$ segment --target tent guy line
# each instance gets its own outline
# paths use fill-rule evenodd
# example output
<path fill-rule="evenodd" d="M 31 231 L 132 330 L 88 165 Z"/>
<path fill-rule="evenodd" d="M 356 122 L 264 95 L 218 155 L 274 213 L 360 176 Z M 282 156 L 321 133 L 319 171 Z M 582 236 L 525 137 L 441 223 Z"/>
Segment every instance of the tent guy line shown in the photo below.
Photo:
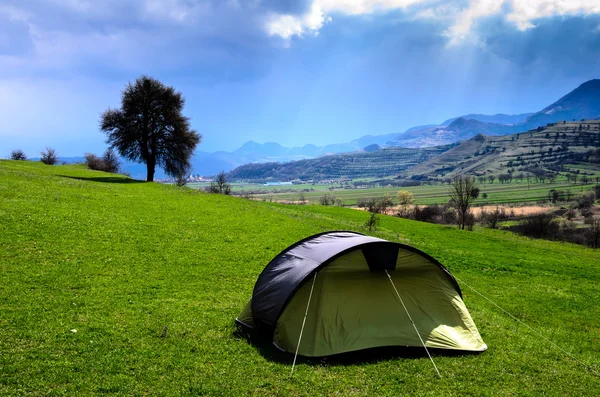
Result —
<path fill-rule="evenodd" d="M 407 308 L 398 291 L 392 279 L 392 278 L 387 269 L 385 271 L 393 288 L 401 303 L 406 313 L 422 344 L 428 356 L 431 361 L 438 376 L 441 378 L 441 375 L 433 359 L 422 338 L 412 318 L 409 313 Z"/>
<path fill-rule="evenodd" d="M 455 276 L 454 276 L 456 280 L 465 285 L 486 300 L 491 303 L 498 308 L 507 315 L 521 324 L 540 337 L 554 347 L 559 350 L 566 354 L 566 355 L 585 367 L 597 376 L 600 376 L 600 373 L 597 371 L 590 365 L 579 359 L 575 356 L 549 339 L 533 328 L 525 323 L 490 299 L 462 280 Z"/>
<path fill-rule="evenodd" d="M 304 316 L 297 346 L 295 353 L 293 362 L 291 370 L 290 376 L 292 376 L 294 371 L 296 361 L 302 337 L 303 331 L 305 326 L 306 318 L 307 317 L 309 308 L 316 279 L 317 275 L 317 272 L 315 272 L 313 279 L 309 296 L 306 309 Z"/>

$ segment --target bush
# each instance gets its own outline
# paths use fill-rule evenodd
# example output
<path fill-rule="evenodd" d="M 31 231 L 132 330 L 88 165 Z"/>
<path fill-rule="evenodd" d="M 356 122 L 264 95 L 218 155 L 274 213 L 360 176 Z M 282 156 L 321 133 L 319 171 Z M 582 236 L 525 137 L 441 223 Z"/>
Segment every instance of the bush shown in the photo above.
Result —
<path fill-rule="evenodd" d="M 85 153 L 84 157 L 86 166 L 90 169 L 100 171 L 112 173 L 117 173 L 120 165 L 120 163 L 116 154 L 113 150 L 109 148 L 105 152 L 102 158 L 90 153 Z"/>
<path fill-rule="evenodd" d="M 103 159 L 99 157 L 94 154 L 89 153 L 85 153 L 84 157 L 85 159 L 85 163 L 88 168 L 92 170 L 104 171 L 105 167 L 105 165 Z"/>
<path fill-rule="evenodd" d="M 118 173 L 119 168 L 120 164 L 118 157 L 116 153 L 112 148 L 108 148 L 105 152 L 102 159 L 104 163 L 104 171 L 111 173 Z"/>
<path fill-rule="evenodd" d="M 444 211 L 443 216 L 444 223 L 449 224 L 456 224 L 457 222 L 457 213 L 456 209 L 452 207 L 449 207 Z"/>
<path fill-rule="evenodd" d="M 384 197 L 376 198 L 362 198 L 358 201 L 358 205 L 360 208 L 364 208 L 368 211 L 372 213 L 384 214 L 387 213 L 388 208 L 393 205 L 391 197 L 387 193 Z"/>
<path fill-rule="evenodd" d="M 58 159 L 58 155 L 55 149 L 48 147 L 47 146 L 45 150 L 41 152 L 41 156 L 40 161 L 43 163 L 47 165 L 54 165 L 57 163 Z"/>
<path fill-rule="evenodd" d="M 10 159 L 13 160 L 27 160 L 27 157 L 23 150 L 19 149 L 18 149 L 11 151 Z"/>
<path fill-rule="evenodd" d="M 424 222 L 437 223 L 441 217 L 442 213 L 442 208 L 438 205 L 434 205 L 430 206 L 425 206 L 423 207 L 415 206 L 413 211 L 413 215 L 414 219 L 420 221 Z"/>
<path fill-rule="evenodd" d="M 519 223 L 518 231 L 525 236 L 537 238 L 555 238 L 559 230 L 559 224 L 555 219 L 554 215 L 550 214 L 539 214 L 526 218 Z"/>
<path fill-rule="evenodd" d="M 595 249 L 600 248 L 600 217 L 596 216 L 593 216 L 590 223 L 590 227 L 587 232 L 587 236 L 588 244 Z"/>
<path fill-rule="evenodd" d="M 585 192 L 580 194 L 577 198 L 577 205 L 579 209 L 590 208 L 592 207 L 596 198 L 594 191 L 588 191 L 590 192 Z"/>
<path fill-rule="evenodd" d="M 335 203 L 335 199 L 336 200 L 334 195 L 326 193 L 327 194 L 325 194 L 319 198 L 319 204 L 327 206 L 329 205 L 333 205 Z"/>
<path fill-rule="evenodd" d="M 469 210 L 468 211 L 464 213 L 464 222 L 460 213 L 457 220 L 459 225 L 464 224 L 464 226 L 468 229 L 466 230 L 472 231 L 476 222 L 476 219 L 474 214 Z"/>
<path fill-rule="evenodd" d="M 484 210 L 481 211 L 480 218 L 481 223 L 490 228 L 496 229 L 498 227 L 498 223 L 503 220 L 507 219 L 507 215 L 505 210 L 498 207 L 497 206 L 493 212 L 487 212 Z"/>
<path fill-rule="evenodd" d="M 370 231 L 374 231 L 377 229 L 377 225 L 379 221 L 379 218 L 376 213 L 372 212 L 371 212 L 369 218 L 365 224 L 365 227 Z"/>
<path fill-rule="evenodd" d="M 211 182 L 210 186 L 205 189 L 206 192 L 211 193 L 230 195 L 231 193 L 231 186 L 227 183 L 227 179 L 226 175 L 224 171 L 223 171 L 217 175 L 215 181 Z M 271 199 L 272 202 L 272 196 Z"/>

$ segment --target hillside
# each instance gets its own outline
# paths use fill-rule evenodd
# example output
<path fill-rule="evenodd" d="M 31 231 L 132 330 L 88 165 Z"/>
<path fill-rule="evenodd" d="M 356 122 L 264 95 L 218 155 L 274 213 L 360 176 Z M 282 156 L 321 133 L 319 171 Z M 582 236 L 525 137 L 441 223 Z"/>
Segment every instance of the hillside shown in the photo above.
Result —
<path fill-rule="evenodd" d="M 600 329 L 597 320 L 600 315 L 600 253 L 584 247 L 523 238 L 504 232 L 480 228 L 471 233 L 452 228 L 388 217 L 383 218 L 376 236 L 416 246 L 442 262 L 458 279 L 467 306 L 489 349 L 480 355 L 445 355 L 434 351 L 434 359 L 443 377 L 437 378 L 428 359 L 421 354 L 381 353 L 368 359 L 298 360 L 294 377 L 290 378 L 290 358 L 273 355 L 268 349 L 259 349 L 235 334 L 234 320 L 249 299 L 257 276 L 272 257 L 287 246 L 308 235 L 327 230 L 361 230 L 368 214 L 355 210 L 317 206 L 284 206 L 198 192 L 185 188 L 133 181 L 123 177 L 85 170 L 80 166 L 45 166 L 41 163 L 0 161 L 0 216 L 3 228 L 0 238 L 0 329 L 0 395 L 363 395 L 484 395 L 488 394 L 583 395 L 600 388 L 600 378 L 526 329 L 469 288 L 468 284 L 600 372 Z"/>
<path fill-rule="evenodd" d="M 354 178 L 361 177 L 380 177 L 395 174 L 440 154 L 449 149 L 452 145 L 421 149 L 395 148 L 388 148 L 380 150 L 341 154 L 285 163 L 259 163 L 249 164 L 236 168 L 227 175 L 230 180 L 272 180 L 285 181 L 294 179 L 311 180 L 330 179 L 344 177 Z"/>
<path fill-rule="evenodd" d="M 593 79 L 582 84 L 577 88 L 561 98 L 557 101 L 527 118 L 524 124 L 529 128 L 535 128 L 538 126 L 563 121 L 578 121 L 584 119 L 597 119 L 600 115 L 600 79 Z"/>
<path fill-rule="evenodd" d="M 461 117 L 454 120 L 446 126 L 430 127 L 425 129 L 412 131 L 401 135 L 388 143 L 388 145 L 414 148 L 427 147 L 450 144 L 471 138 L 476 135 L 481 134 L 493 136 L 505 135 L 515 131 L 515 126 L 494 123 L 484 122 L 472 119 L 468 119 Z"/>
<path fill-rule="evenodd" d="M 510 170 L 517 171 L 524 171 L 528 169 L 559 170 L 561 165 L 589 161 L 597 161 L 592 158 L 584 158 L 578 155 L 600 147 L 600 121 L 594 120 L 589 120 L 584 122 L 574 122 L 558 123 L 531 131 L 507 136 L 494 137 L 479 135 L 458 145 L 436 157 L 422 163 L 408 170 L 404 176 L 409 176 L 415 178 L 426 176 L 432 178 L 450 177 L 456 174 L 471 174 L 478 175 L 506 173 Z"/>

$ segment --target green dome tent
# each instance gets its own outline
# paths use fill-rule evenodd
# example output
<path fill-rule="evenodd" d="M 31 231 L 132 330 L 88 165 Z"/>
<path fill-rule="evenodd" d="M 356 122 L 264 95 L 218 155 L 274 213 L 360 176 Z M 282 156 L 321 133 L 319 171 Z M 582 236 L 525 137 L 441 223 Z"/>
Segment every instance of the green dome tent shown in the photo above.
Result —
<path fill-rule="evenodd" d="M 298 242 L 281 252 L 267 265 L 258 278 L 250 301 L 235 321 L 243 328 L 271 340 L 278 349 L 305 356 L 318 357 L 382 346 L 411 346 L 468 351 L 483 351 L 487 349 L 462 299 L 461 291 L 455 279 L 444 266 L 428 255 L 412 247 L 353 232 L 337 231 L 314 235 Z"/>

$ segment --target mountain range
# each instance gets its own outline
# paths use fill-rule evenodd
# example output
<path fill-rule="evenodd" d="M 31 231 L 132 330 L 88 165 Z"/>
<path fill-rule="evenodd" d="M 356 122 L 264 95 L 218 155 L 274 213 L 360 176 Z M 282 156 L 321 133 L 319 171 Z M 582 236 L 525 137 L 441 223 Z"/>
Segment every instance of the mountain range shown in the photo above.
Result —
<path fill-rule="evenodd" d="M 333 154 L 353 152 L 372 152 L 376 150 L 391 147 L 422 148 L 450 144 L 469 139 L 479 134 L 487 136 L 502 136 L 525 131 L 559 121 L 566 120 L 595 119 L 600 117 L 600 79 L 594 79 L 584 83 L 552 104 L 537 112 L 512 115 L 504 114 L 487 115 L 483 114 L 469 114 L 448 119 L 437 125 L 423 125 L 412 127 L 401 133 L 393 133 L 381 135 L 366 135 L 348 142 L 321 146 L 309 144 L 301 147 L 287 148 L 275 142 L 269 142 L 262 144 L 252 141 L 247 142 L 240 148 L 232 152 L 218 151 L 212 153 L 197 151 L 192 160 L 192 173 L 207 176 L 216 174 L 222 171 L 230 171 L 243 164 L 273 162 L 280 163 L 315 158 Z M 136 178 L 143 178 L 145 174 L 145 166 L 125 163 L 123 169 Z M 157 170 L 156 178 L 164 178 L 164 172 Z"/>

